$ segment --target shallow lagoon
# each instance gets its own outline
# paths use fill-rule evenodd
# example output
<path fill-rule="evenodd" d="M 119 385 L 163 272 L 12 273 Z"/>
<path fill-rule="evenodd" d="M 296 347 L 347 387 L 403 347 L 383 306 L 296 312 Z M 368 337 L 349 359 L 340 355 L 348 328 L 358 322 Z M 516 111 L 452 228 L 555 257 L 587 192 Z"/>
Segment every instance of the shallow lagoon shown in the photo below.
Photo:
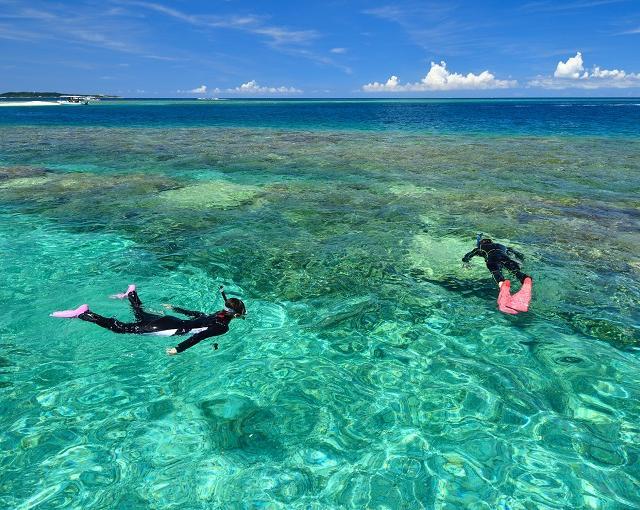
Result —
<path fill-rule="evenodd" d="M 547 508 L 634 508 L 640 505 L 640 429 L 639 230 L 640 144 L 633 103 L 615 100 L 592 107 L 527 101 L 493 111 L 495 130 L 480 120 L 492 102 L 443 102 L 449 114 L 429 126 L 413 102 L 347 102 L 360 111 L 360 123 L 350 120 L 339 104 L 309 102 L 316 114 L 297 103 L 275 102 L 223 102 L 228 114 L 207 114 L 215 105 L 174 102 L 90 106 L 84 109 L 3 109 L 0 113 L 0 245 L 3 258 L 0 294 L 5 311 L 0 319 L 0 454 L 2 505 L 12 508 Z M 192 309 L 216 310 L 215 290 L 220 283 L 247 301 L 250 319 L 233 325 L 214 353 L 208 341 L 173 359 L 164 356 L 165 339 L 115 335 L 78 321 L 53 321 L 47 312 L 87 302 L 97 311 L 130 318 L 126 305 L 106 298 L 133 281 L 152 310 L 166 301 Z M 466 271 L 459 262 L 480 229 L 524 252 L 536 285 L 531 313 L 508 318 L 495 309 L 495 289 L 479 259 Z"/>

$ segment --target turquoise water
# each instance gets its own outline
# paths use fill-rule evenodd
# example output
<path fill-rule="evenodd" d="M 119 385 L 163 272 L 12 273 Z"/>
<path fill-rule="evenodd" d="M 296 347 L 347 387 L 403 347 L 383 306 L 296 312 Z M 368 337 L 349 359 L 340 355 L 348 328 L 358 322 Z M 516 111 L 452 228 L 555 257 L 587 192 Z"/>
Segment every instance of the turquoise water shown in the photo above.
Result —
<path fill-rule="evenodd" d="M 253 508 L 630 509 L 640 507 L 640 108 L 636 99 L 520 101 L 229 101 L 209 103 L 183 101 L 111 102 L 83 107 L 0 108 L 0 303 L 0 508 Z M 249 320 L 234 322 L 215 352 L 207 340 L 175 358 L 163 354 L 171 339 L 112 334 L 85 322 L 50 319 L 49 311 L 86 303 L 102 314 L 132 319 L 125 303 L 106 298 L 134 281 L 152 311 L 167 303 L 214 312 L 221 304 L 214 292 L 221 283 L 247 303 Z M 460 257 L 473 247 L 478 229 L 523 252 L 535 285 L 531 312 L 512 317 L 497 312 L 491 277 L 477 258 L 469 271 L 461 268 Z"/>

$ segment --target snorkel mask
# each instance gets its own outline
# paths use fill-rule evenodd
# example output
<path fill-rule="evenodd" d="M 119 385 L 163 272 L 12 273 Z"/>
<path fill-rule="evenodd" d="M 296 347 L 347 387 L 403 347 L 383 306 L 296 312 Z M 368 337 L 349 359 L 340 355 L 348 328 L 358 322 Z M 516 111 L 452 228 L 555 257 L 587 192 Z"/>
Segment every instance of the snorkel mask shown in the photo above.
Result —
<path fill-rule="evenodd" d="M 222 285 L 218 288 L 224 301 L 224 311 L 230 314 L 235 318 L 239 318 L 246 319 L 246 309 L 244 303 L 240 299 L 234 298 L 229 299 L 224 291 L 224 287 Z"/>

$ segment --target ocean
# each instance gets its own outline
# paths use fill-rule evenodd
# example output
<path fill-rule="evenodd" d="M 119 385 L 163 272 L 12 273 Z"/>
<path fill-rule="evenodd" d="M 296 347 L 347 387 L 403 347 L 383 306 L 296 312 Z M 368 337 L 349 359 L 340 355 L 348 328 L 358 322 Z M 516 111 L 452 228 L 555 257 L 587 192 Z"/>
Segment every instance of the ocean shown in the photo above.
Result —
<path fill-rule="evenodd" d="M 640 99 L 458 100 L 112 100 L 88 106 L 0 107 L 0 507 L 16 509 L 245 509 L 570 509 L 636 509 L 640 501 Z M 222 308 L 218 285 L 247 303 L 247 321 L 232 321 L 228 334 L 203 342 L 172 358 L 164 351 L 182 339 L 114 334 L 84 321 L 49 318 L 48 313 L 86 303 L 99 314 L 134 320 L 126 302 L 107 298 L 135 282 L 146 308 L 160 313 L 162 302 L 210 313 Z M 481 258 L 464 270 L 460 258 L 474 247 L 478 231 L 525 254 L 523 269 L 534 277 L 531 311 L 510 317 L 496 310 L 497 289 Z"/>

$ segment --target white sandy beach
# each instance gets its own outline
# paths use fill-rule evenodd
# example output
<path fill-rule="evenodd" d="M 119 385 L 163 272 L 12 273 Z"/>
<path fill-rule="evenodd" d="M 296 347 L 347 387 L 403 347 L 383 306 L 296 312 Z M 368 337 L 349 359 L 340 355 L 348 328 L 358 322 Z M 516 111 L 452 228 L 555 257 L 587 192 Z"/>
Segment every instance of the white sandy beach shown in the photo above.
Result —
<path fill-rule="evenodd" d="M 57 102 L 51 101 L 18 101 L 4 102 L 0 101 L 0 106 L 22 107 L 25 106 L 59 106 L 62 104 Z"/>

